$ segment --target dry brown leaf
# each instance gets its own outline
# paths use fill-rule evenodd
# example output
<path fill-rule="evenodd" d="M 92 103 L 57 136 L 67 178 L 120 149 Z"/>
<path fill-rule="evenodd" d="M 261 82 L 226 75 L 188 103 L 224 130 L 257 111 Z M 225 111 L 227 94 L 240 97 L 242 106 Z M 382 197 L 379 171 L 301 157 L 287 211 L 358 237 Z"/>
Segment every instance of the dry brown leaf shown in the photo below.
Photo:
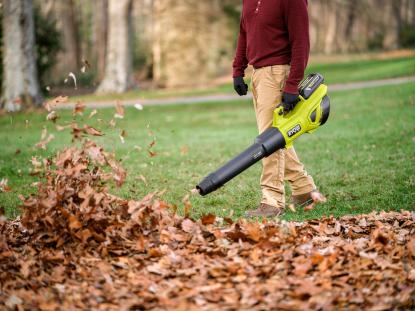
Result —
<path fill-rule="evenodd" d="M 189 219 L 184 219 L 181 226 L 183 231 L 187 232 L 188 233 L 193 233 L 196 227 L 196 224 L 192 221 Z"/>
<path fill-rule="evenodd" d="M 127 132 L 124 130 L 122 130 L 119 136 L 122 144 L 126 143 L 125 142 L 125 137 L 127 136 Z"/>
<path fill-rule="evenodd" d="M 50 111 L 58 105 L 67 103 L 68 101 L 68 97 L 66 96 L 58 96 L 53 99 L 46 102 L 44 104 L 45 109 L 50 112 Z"/>
<path fill-rule="evenodd" d="M 125 110 L 121 102 L 120 101 L 116 101 L 115 110 L 116 108 L 116 113 L 114 114 L 114 118 L 116 118 L 123 119 L 125 115 Z"/>
<path fill-rule="evenodd" d="M 210 225 L 215 223 L 216 217 L 214 214 L 208 214 L 206 215 L 205 215 L 201 217 L 201 221 L 203 225 Z"/>
<path fill-rule="evenodd" d="M 87 134 L 94 136 L 103 136 L 103 133 L 97 129 L 88 125 L 84 125 L 84 129 Z"/>
<path fill-rule="evenodd" d="M 57 131 L 63 131 L 72 127 L 72 125 L 70 124 L 65 126 L 57 125 L 55 126 Z"/>
<path fill-rule="evenodd" d="M 11 189 L 8 185 L 8 179 L 4 178 L 3 177 L 0 181 L 0 193 L 3 192 L 10 192 L 11 190 Z"/>
<path fill-rule="evenodd" d="M 89 61 L 85 59 L 81 61 L 83 62 L 82 63 L 83 65 L 80 70 L 82 73 L 86 73 L 87 70 L 91 68 L 91 66 L 89 62 L 87 62 Z"/>
<path fill-rule="evenodd" d="M 256 223 L 246 223 L 244 226 L 245 232 L 246 230 L 246 235 L 251 239 L 256 242 L 259 242 L 262 237 L 262 231 L 259 223 L 255 222 Z"/>
<path fill-rule="evenodd" d="M 113 128 L 117 127 L 116 126 L 116 121 L 113 119 L 112 118 L 109 122 L 109 126 Z"/>
<path fill-rule="evenodd" d="M 88 117 L 90 119 L 98 113 L 97 109 L 95 109 L 92 111 L 91 112 Z"/>
<path fill-rule="evenodd" d="M 411 255 L 415 258 L 415 235 L 413 235 L 408 244 L 408 249 Z"/>
<path fill-rule="evenodd" d="M 86 107 L 85 103 L 78 101 L 75 105 L 74 109 L 73 110 L 73 116 L 79 115 L 82 116 L 84 112 Z"/>
<path fill-rule="evenodd" d="M 139 179 L 143 181 L 143 182 L 147 187 L 148 184 L 146 179 L 143 175 L 139 175 Z"/>
<path fill-rule="evenodd" d="M 156 157 L 158 154 L 155 152 L 149 150 L 148 153 L 150 157 Z"/>
<path fill-rule="evenodd" d="M 48 144 L 56 137 L 52 134 L 49 134 L 49 136 L 46 128 L 42 129 L 41 140 L 36 144 L 35 145 L 36 148 L 46 150 L 47 148 L 47 144 Z"/>
<path fill-rule="evenodd" d="M 56 122 L 59 117 L 56 111 L 52 111 L 47 115 L 46 120 L 54 122 Z"/>
<path fill-rule="evenodd" d="M 182 146 L 180 149 L 180 154 L 183 156 L 187 155 L 189 151 L 189 150 L 188 146 Z"/>
<path fill-rule="evenodd" d="M 192 206 L 190 202 L 190 196 L 188 193 L 182 200 L 182 201 L 184 204 L 184 211 L 185 217 L 189 217 L 191 208 L 192 208 Z"/>
<path fill-rule="evenodd" d="M 294 204 L 290 203 L 289 205 L 288 203 L 288 209 L 294 213 L 296 213 L 296 209 Z"/>

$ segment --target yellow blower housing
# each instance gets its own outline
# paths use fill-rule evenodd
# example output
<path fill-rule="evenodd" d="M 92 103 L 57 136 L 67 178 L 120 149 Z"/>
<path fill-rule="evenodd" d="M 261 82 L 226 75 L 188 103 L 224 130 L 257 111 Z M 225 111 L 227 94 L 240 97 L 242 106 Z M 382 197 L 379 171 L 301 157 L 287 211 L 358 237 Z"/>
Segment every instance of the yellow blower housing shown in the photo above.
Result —
<path fill-rule="evenodd" d="M 277 107 L 274 113 L 273 126 L 256 138 L 255 143 L 233 159 L 213 173 L 209 175 L 199 183 L 196 187 L 201 195 L 204 196 L 216 190 L 260 160 L 283 148 L 289 148 L 297 138 L 305 133 L 312 133 L 320 126 L 327 122 L 330 112 L 330 101 L 327 93 L 328 89 L 324 82 L 323 76 L 319 74 L 311 74 L 299 85 L 300 100 L 292 111 L 285 114 L 282 106 Z"/>
<path fill-rule="evenodd" d="M 293 110 L 286 114 L 284 114 L 282 106 L 278 107 L 274 112 L 273 127 L 278 128 L 284 138 L 286 143 L 285 147 L 288 148 L 292 146 L 294 140 L 305 133 L 311 133 L 326 122 L 329 116 L 330 110 L 330 101 L 328 95 L 327 97 L 328 88 L 324 83 L 323 85 L 324 80 L 322 76 L 318 74 L 312 74 L 300 84 L 300 101 Z"/>

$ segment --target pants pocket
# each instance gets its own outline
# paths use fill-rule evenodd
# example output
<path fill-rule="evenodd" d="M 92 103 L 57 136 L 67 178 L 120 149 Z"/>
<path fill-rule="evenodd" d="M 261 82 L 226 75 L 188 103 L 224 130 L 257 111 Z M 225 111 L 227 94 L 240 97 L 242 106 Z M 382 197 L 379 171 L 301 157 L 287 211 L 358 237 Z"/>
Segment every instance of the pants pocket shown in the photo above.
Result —
<path fill-rule="evenodd" d="M 271 73 L 274 75 L 285 75 L 286 70 L 286 66 L 282 65 L 273 65 L 275 66 L 271 66 Z"/>
<path fill-rule="evenodd" d="M 271 71 L 272 77 L 279 90 L 280 90 L 281 92 L 284 87 L 286 79 L 286 66 L 280 65 L 276 65 L 278 66 L 273 66 L 271 67 Z"/>

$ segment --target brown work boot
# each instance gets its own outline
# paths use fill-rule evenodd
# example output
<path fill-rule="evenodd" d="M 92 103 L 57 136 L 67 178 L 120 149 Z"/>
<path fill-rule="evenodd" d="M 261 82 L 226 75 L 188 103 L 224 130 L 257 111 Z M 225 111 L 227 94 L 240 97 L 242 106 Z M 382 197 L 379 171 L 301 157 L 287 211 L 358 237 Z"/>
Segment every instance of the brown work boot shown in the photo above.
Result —
<path fill-rule="evenodd" d="M 277 217 L 281 215 L 284 211 L 284 209 L 282 208 L 276 207 L 263 203 L 261 203 L 259 207 L 255 210 L 252 210 L 245 213 L 246 217 Z"/>
<path fill-rule="evenodd" d="M 305 194 L 299 195 L 293 195 L 291 198 L 290 205 L 294 206 L 295 207 L 313 207 L 318 204 L 327 202 L 327 201 L 326 197 L 317 190 L 314 190 L 310 192 Z"/>

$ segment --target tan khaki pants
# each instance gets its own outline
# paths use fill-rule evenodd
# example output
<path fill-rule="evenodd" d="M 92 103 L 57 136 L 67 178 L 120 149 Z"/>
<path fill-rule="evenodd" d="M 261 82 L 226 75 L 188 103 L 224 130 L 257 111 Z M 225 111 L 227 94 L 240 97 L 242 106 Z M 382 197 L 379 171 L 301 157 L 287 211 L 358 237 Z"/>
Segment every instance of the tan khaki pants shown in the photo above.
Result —
<path fill-rule="evenodd" d="M 265 203 L 277 207 L 285 207 L 285 201 L 284 180 L 289 181 L 293 195 L 298 195 L 310 192 L 316 188 L 312 177 L 308 175 L 296 154 L 294 148 L 280 150 L 263 160 L 263 170 L 261 178 L 262 198 L 261 203 Z M 290 65 L 275 65 L 254 70 L 252 77 L 252 88 L 257 123 L 260 134 L 266 130 L 272 125 L 274 109 L 281 103 L 282 97 L 282 91 L 289 74 Z"/>

